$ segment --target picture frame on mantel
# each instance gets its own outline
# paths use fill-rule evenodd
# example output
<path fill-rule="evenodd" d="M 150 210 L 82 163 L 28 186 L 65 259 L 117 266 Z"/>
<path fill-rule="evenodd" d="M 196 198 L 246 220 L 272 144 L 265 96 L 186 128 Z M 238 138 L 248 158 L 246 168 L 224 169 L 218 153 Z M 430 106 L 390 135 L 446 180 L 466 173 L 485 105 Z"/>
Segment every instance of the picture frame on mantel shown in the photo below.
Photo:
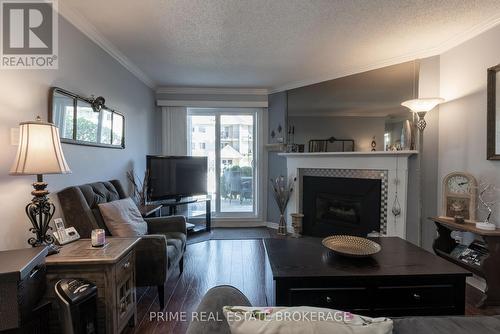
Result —
<path fill-rule="evenodd" d="M 487 160 L 500 160 L 500 131 L 497 131 L 497 124 L 500 120 L 500 112 L 497 113 L 497 110 L 500 106 L 500 87 L 497 87 L 497 79 L 500 75 L 500 64 L 492 67 L 487 70 Z"/>

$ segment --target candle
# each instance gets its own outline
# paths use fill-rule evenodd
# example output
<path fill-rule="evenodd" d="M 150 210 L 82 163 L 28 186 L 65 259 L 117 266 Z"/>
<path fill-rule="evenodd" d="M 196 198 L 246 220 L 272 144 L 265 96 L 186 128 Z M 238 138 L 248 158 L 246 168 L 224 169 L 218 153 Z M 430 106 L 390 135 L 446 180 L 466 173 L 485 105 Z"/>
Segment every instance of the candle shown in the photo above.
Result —
<path fill-rule="evenodd" d="M 91 233 L 91 241 L 92 247 L 100 247 L 104 246 L 105 242 L 105 230 L 103 229 L 93 229 Z"/>

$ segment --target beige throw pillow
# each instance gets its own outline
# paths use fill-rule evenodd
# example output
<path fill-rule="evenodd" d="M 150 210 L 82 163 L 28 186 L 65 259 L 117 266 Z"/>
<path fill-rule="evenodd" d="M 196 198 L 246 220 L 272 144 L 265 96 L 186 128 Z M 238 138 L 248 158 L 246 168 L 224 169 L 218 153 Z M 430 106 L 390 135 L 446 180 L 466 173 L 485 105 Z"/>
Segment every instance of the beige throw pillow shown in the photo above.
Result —
<path fill-rule="evenodd" d="M 138 236 L 147 234 L 147 225 L 140 213 L 136 205 L 131 198 L 126 198 L 120 200 L 99 204 L 98 206 L 105 223 L 112 236 L 121 237 L 125 237 Z"/>
<path fill-rule="evenodd" d="M 223 311 L 230 328 L 232 334 L 327 334 L 388 334 L 392 333 L 393 327 L 393 323 L 391 319 L 385 318 L 371 318 L 337 310 L 302 306 L 303 307 L 255 307 L 233 306 L 224 306 Z"/>

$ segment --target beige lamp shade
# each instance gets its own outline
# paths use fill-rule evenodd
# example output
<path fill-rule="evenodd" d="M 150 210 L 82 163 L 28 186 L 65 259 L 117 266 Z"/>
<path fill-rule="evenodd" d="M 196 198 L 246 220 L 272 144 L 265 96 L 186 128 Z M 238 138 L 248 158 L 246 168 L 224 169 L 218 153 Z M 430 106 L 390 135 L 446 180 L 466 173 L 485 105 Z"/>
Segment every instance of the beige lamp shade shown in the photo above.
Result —
<path fill-rule="evenodd" d="M 10 175 L 26 175 L 49 174 L 59 174 L 72 173 L 65 159 L 61 146 L 58 128 L 54 124 L 38 121 L 20 123 L 20 139 L 16 159 L 10 171 Z"/>
<path fill-rule="evenodd" d="M 411 111 L 416 112 L 427 112 L 431 110 L 437 106 L 439 104 L 444 102 L 444 98 L 417 98 L 419 99 L 414 99 L 405 101 L 401 103 L 401 105 L 410 109 Z"/>

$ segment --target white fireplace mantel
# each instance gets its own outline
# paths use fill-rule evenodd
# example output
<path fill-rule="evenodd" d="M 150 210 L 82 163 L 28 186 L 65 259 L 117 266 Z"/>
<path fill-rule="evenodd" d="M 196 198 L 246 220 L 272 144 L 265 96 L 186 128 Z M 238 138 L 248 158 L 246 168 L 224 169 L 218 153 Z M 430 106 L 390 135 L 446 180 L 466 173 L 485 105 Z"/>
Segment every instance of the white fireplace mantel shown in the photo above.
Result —
<path fill-rule="evenodd" d="M 408 187 L 408 159 L 411 155 L 418 154 L 418 151 L 377 151 L 373 152 L 331 152 L 309 153 L 280 153 L 279 156 L 285 157 L 287 161 L 287 173 L 289 177 L 297 177 L 298 179 L 295 185 L 295 190 L 290 199 L 287 209 L 287 220 L 288 228 L 291 229 L 291 222 L 290 213 L 298 212 L 302 211 L 301 195 L 302 191 L 301 169 L 335 169 L 358 170 L 383 170 L 387 172 L 388 189 L 387 194 L 387 236 L 396 236 L 406 239 L 406 224 Z M 401 209 L 401 213 L 398 217 L 394 217 L 391 211 L 396 195 L 396 188 Z"/>
<path fill-rule="evenodd" d="M 292 153 L 278 153 L 279 156 L 290 157 L 344 157 L 355 157 L 359 156 L 366 157 L 393 157 L 395 156 L 408 157 L 415 154 L 418 154 L 418 151 L 414 150 L 406 150 L 404 151 L 382 151 L 354 152 L 314 152 Z"/>

